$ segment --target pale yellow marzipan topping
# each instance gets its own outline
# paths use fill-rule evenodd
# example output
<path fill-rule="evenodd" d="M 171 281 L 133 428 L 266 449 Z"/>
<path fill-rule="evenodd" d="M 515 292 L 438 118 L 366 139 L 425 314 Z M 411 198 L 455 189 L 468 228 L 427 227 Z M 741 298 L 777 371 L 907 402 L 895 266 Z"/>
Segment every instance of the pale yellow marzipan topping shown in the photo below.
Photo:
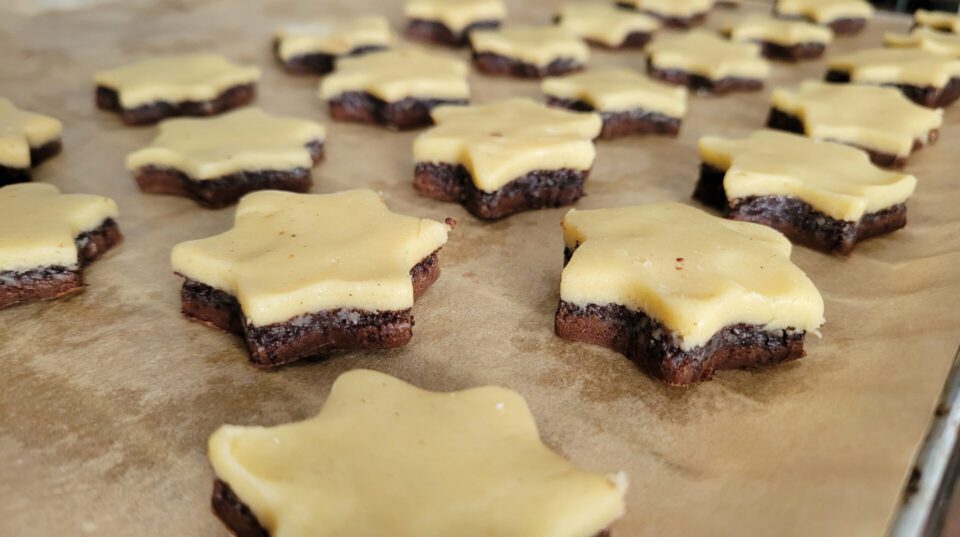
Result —
<path fill-rule="evenodd" d="M 335 382 L 319 414 L 304 421 L 269 427 L 222 425 L 208 440 L 208 454 L 217 478 L 226 482 L 272 537 L 314 537 L 322 534 L 343 537 L 480 537 L 503 536 L 544 537 L 591 537 L 605 529 L 624 513 L 625 474 L 605 475 L 582 470 L 544 445 L 526 402 L 516 391 L 490 386 L 447 393 L 425 391 L 383 373 L 360 369 L 342 374 Z"/>

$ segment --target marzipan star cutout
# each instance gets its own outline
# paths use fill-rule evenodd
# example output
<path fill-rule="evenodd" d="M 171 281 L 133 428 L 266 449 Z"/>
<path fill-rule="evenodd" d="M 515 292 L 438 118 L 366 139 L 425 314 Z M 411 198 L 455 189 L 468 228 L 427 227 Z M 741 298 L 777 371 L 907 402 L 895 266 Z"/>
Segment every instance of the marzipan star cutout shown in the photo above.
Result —
<path fill-rule="evenodd" d="M 410 269 L 445 243 L 449 227 L 439 222 L 396 214 L 390 211 L 377 193 L 370 190 L 353 190 L 334 194 L 316 195 L 266 191 L 249 194 L 239 203 L 233 228 L 217 236 L 178 244 L 172 251 L 172 260 L 176 271 L 236 296 L 247 320 L 259 326 L 285 321 L 301 313 L 337 308 L 350 308 L 385 311 L 407 309 L 413 305 L 413 290 L 410 277 Z"/>
<path fill-rule="evenodd" d="M 318 416 L 301 422 L 272 427 L 223 426 L 209 438 L 209 456 L 216 475 L 255 516 L 265 533 L 275 537 L 341 536 L 442 537 L 520 536 L 525 537 L 590 537 L 598 534 L 624 512 L 625 477 L 584 472 L 544 445 L 524 399 L 515 392 L 499 387 L 480 387 L 452 393 L 427 392 L 374 370 L 355 370 L 339 376 Z M 214 497 L 215 511 L 228 523 L 228 508 Z"/>
<path fill-rule="evenodd" d="M 160 124 L 158 137 L 148 146 L 127 156 L 127 167 L 132 170 L 147 166 L 162 166 L 174 168 L 185 173 L 194 180 L 212 179 L 241 171 L 280 170 L 312 167 L 315 160 L 308 145 L 312 144 L 321 148 L 325 137 L 325 128 L 318 123 L 294 118 L 272 116 L 257 108 L 248 108 L 207 119 L 171 119 Z"/>
<path fill-rule="evenodd" d="M 0 186 L 13 183 L 28 181 L 30 177 L 30 168 L 58 153 L 61 147 L 62 124 L 55 118 L 18 109 L 12 102 L 4 98 L 0 98 Z"/>

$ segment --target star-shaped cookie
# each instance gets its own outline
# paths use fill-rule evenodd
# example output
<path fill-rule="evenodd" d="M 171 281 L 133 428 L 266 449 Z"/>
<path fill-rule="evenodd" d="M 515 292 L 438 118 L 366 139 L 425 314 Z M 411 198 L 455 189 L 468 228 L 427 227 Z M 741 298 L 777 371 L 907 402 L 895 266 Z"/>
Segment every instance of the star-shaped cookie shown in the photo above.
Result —
<path fill-rule="evenodd" d="M 479 70 L 487 74 L 511 76 L 525 78 L 539 78 L 545 76 L 554 76 L 582 69 L 589 58 L 589 48 L 576 34 L 561 27 L 545 26 L 514 25 L 496 29 L 480 29 L 471 33 L 470 38 L 474 64 Z"/>
<path fill-rule="evenodd" d="M 888 33 L 884 34 L 884 43 L 886 47 L 901 48 L 916 48 L 955 58 L 960 58 L 960 35 L 941 32 L 927 28 L 915 28 L 908 34 Z"/>
<path fill-rule="evenodd" d="M 771 130 L 760 130 L 741 140 L 707 136 L 700 140 L 700 152 L 703 165 L 694 197 L 725 212 L 729 218 L 760 223 L 771 226 L 787 235 L 792 241 L 825 251 L 842 254 L 850 253 L 858 242 L 868 237 L 890 232 L 906 224 L 906 201 L 914 191 L 917 178 L 908 174 L 883 170 L 872 164 L 865 152 L 845 145 L 813 140 L 804 136 Z"/>
<path fill-rule="evenodd" d="M 610 3 L 576 1 L 563 4 L 558 11 L 555 18 L 559 26 L 579 36 L 591 44 L 609 48 L 641 48 L 650 40 L 651 34 L 660 27 L 660 22 L 655 18 L 641 13 L 626 11 Z"/>
<path fill-rule="evenodd" d="M 25 183 L 0 188 L 0 308 L 26 302 L 56 298 L 81 291 L 83 287 L 82 268 L 99 257 L 123 239 L 115 221 L 118 211 L 115 201 L 102 196 L 73 194 L 62 194 L 55 186 L 43 183 Z"/>
<path fill-rule="evenodd" d="M 776 0 L 773 8 L 776 15 L 789 18 L 802 18 L 820 24 L 827 25 L 838 34 L 851 34 L 859 32 L 865 26 L 866 20 L 872 17 L 874 13 L 874 9 L 870 3 L 865 0 Z"/>
<path fill-rule="evenodd" d="M 551 77 L 544 80 L 541 86 L 549 104 L 575 110 L 600 112 L 605 123 L 600 137 L 609 138 L 639 133 L 651 133 L 669 135 L 677 135 L 687 108 L 687 89 L 656 81 L 629 69 L 607 68 L 590 70 L 582 73 L 561 77 Z"/>
<path fill-rule="evenodd" d="M 335 71 L 320 83 L 320 97 L 329 103 L 331 116 L 337 120 L 378 124 L 400 129 L 421 127 L 430 124 L 430 110 L 441 104 L 466 104 L 471 93 L 467 78 L 469 68 L 468 64 L 452 55 L 430 52 L 418 47 L 404 47 L 340 60 Z"/>
<path fill-rule="evenodd" d="M 353 370 L 337 378 L 319 415 L 304 421 L 272 427 L 221 426 L 209 439 L 208 452 L 217 480 L 213 501 L 216 514 L 237 534 L 282 537 L 310 537 L 318 535 L 416 537 L 489 536 L 558 537 L 594 537 L 623 514 L 626 476 L 585 472 L 544 445 L 525 399 L 511 390 L 489 386 L 448 393 L 428 392 L 373 370 Z M 245 511 L 254 516 L 237 516 Z"/>
<path fill-rule="evenodd" d="M 58 153 L 61 149 L 62 124 L 55 118 L 18 109 L 9 99 L 0 98 L 0 186 L 29 181 L 31 177 L 30 169 Z"/>
<path fill-rule="evenodd" d="M 678 35 L 666 35 L 657 39 L 647 47 L 648 55 L 648 71 L 653 77 L 663 81 L 687 86 L 691 89 L 703 93 L 723 94 L 733 91 L 750 91 L 761 89 L 770 71 L 769 65 L 761 56 L 760 46 L 753 43 L 733 43 L 712 32 L 698 30 Z"/>
<path fill-rule="evenodd" d="M 862 49 L 850 54 L 835 56 L 829 59 L 826 80 L 830 81 L 885 85 L 893 86 L 901 89 L 906 96 L 918 104 L 932 108 L 941 108 L 952 104 L 960 95 L 960 58 L 952 58 L 916 48 L 876 48 L 874 49 Z"/>
<path fill-rule="evenodd" d="M 849 84 L 832 84 L 815 81 L 805 81 L 797 90 L 775 89 L 772 95 L 772 105 L 768 123 L 769 127 L 804 134 L 815 139 L 845 143 L 866 150 L 876 165 L 901 167 L 914 150 L 936 140 L 943 118 L 942 110 L 931 110 L 915 104 L 894 88 Z"/>
<path fill-rule="evenodd" d="M 407 35 L 412 39 L 452 46 L 461 46 L 467 44 L 470 31 L 480 28 L 497 28 L 508 13 L 504 0 L 405 0 L 404 13 L 408 20 Z"/>
<path fill-rule="evenodd" d="M 470 212 L 481 218 L 499 218 L 525 210 L 553 207 L 572 203 L 582 195 L 583 183 L 596 155 L 592 140 L 600 133 L 602 121 L 598 114 L 571 112 L 547 107 L 527 99 L 515 98 L 486 105 L 463 107 L 440 107 L 432 115 L 437 126 L 417 137 L 413 149 L 416 166 L 414 187 L 423 195 L 437 199 L 463 203 Z"/>
<path fill-rule="evenodd" d="M 149 124 L 171 116 L 200 116 L 213 115 L 248 103 L 254 99 L 256 84 L 260 77 L 260 68 L 234 64 L 221 56 L 207 53 L 196 53 L 152 58 L 135 64 L 97 73 L 95 79 L 97 86 L 97 105 L 102 109 L 119 113 L 125 123 L 133 125 Z"/>
<path fill-rule="evenodd" d="M 160 124 L 158 137 L 148 146 L 132 153 L 126 159 L 127 166 L 134 174 L 142 190 L 146 192 L 186 195 L 209 207 L 222 207 L 233 203 L 243 195 L 254 190 L 275 189 L 304 192 L 312 186 L 310 170 L 324 155 L 325 128 L 318 123 L 294 118 L 272 116 L 257 108 L 247 108 L 213 118 L 168 120 Z"/>
<path fill-rule="evenodd" d="M 173 269 L 186 279 L 183 290 L 183 311 L 187 316 L 244 335 L 254 364 L 269 367 L 335 349 L 382 348 L 404 345 L 411 337 L 413 299 L 440 276 L 436 252 L 446 243 L 449 226 L 439 222 L 391 213 L 377 193 L 369 190 L 353 190 L 334 194 L 314 195 L 272 191 L 254 192 L 239 200 L 233 229 L 213 237 L 181 243 L 172 250 Z"/>
<path fill-rule="evenodd" d="M 935 11 L 919 9 L 914 12 L 914 18 L 915 26 L 929 28 L 936 31 L 949 32 L 956 34 L 960 34 L 960 14 L 943 11 Z"/>
<path fill-rule="evenodd" d="M 585 211 L 571 210 L 563 220 L 564 239 L 570 260 L 562 272 L 556 330 L 561 337 L 608 346 L 623 353 L 669 384 L 687 384 L 707 379 L 718 369 L 748 367 L 802 357 L 805 332 L 816 331 L 823 321 L 823 300 L 812 282 L 790 261 L 791 243 L 777 231 L 758 224 L 726 220 L 678 203 L 657 204 Z"/>
<path fill-rule="evenodd" d="M 753 14 L 738 20 L 727 29 L 727 33 L 732 41 L 749 43 L 753 42 L 761 44 L 764 57 L 778 60 L 793 61 L 817 58 L 823 55 L 826 45 L 833 40 L 833 32 L 827 27 L 801 20 L 790 20 L 775 18 L 767 15 Z"/>
<path fill-rule="evenodd" d="M 333 70 L 337 57 L 355 55 L 391 47 L 396 38 L 386 18 L 381 16 L 362 16 L 349 19 L 340 19 L 334 18 L 286 25 L 274 34 L 274 48 L 277 58 L 289 72 L 325 74 Z"/>
<path fill-rule="evenodd" d="M 617 0 L 616 4 L 624 8 L 637 10 L 658 18 L 668 27 L 681 28 L 689 28 L 695 25 L 702 23 L 708 13 L 714 5 L 715 0 Z"/>

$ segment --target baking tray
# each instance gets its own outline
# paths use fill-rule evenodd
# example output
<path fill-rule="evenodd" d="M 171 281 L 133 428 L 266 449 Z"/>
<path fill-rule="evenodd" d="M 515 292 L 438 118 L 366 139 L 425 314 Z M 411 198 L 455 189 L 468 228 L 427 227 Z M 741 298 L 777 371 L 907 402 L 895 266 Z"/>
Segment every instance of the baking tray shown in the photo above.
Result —
<path fill-rule="evenodd" d="M 643 374 L 622 356 L 606 349 L 560 340 L 551 332 L 562 262 L 561 209 L 526 213 L 493 223 L 478 222 L 456 205 L 423 199 L 412 190 L 411 134 L 331 122 L 316 96 L 317 78 L 286 76 L 270 57 L 270 35 L 279 24 L 311 17 L 379 12 L 402 26 L 401 3 L 368 0 L 316 2 L 235 0 L 128 1 L 29 16 L 0 10 L 0 93 L 23 107 L 56 116 L 65 122 L 64 153 L 36 170 L 36 177 L 69 191 L 108 194 L 119 202 L 126 243 L 87 270 L 87 292 L 72 299 L 0 311 L 0 535 L 220 535 L 224 531 L 207 507 L 213 477 L 205 456 L 206 437 L 222 423 L 272 425 L 315 415 L 336 375 L 355 367 L 375 368 L 436 391 L 493 383 L 515 389 L 527 398 L 548 443 L 581 465 L 597 471 L 625 470 L 631 478 L 627 515 L 615 525 L 617 535 L 879 535 L 889 530 L 901 504 L 901 492 L 929 426 L 960 338 L 960 188 L 956 183 L 958 111 L 948 111 L 940 143 L 920 151 L 907 166 L 920 179 L 905 230 L 862 244 L 850 258 L 835 258 L 797 247 L 793 258 L 820 288 L 827 307 L 822 339 L 808 338 L 808 358 L 770 370 L 720 373 L 715 380 L 689 389 L 669 388 Z M 169 252 L 175 243 L 221 232 L 230 226 L 233 210 L 206 211 L 187 199 L 140 194 L 123 164 L 125 154 L 150 142 L 156 128 L 128 128 L 93 106 L 93 72 L 153 55 L 192 50 L 216 50 L 235 60 L 260 64 L 264 72 L 258 104 L 270 112 L 318 119 L 329 125 L 328 160 L 315 170 L 316 193 L 363 187 L 380 190 L 394 211 L 437 219 L 451 216 L 461 221 L 441 255 L 443 277 L 413 308 L 417 323 L 411 345 L 396 351 L 345 353 L 264 373 L 249 367 L 239 339 L 183 319 L 179 312 L 179 279 L 170 271 Z M 776 64 L 765 91 L 718 98 L 694 97 L 679 139 L 635 138 L 598 142 L 598 156 L 581 209 L 689 198 L 698 172 L 697 138 L 705 134 L 743 136 L 764 124 L 770 89 L 824 75 L 823 60 L 794 66 Z M 538 83 L 471 75 L 475 103 L 516 95 L 539 98 Z M 906 30 L 911 23 L 905 15 L 879 15 L 861 36 L 837 39 L 829 55 L 879 45 L 884 30 Z M 553 14 L 550 1 L 509 2 L 512 21 L 547 23 Z M 594 52 L 590 65 L 644 67 L 642 52 Z M 747 12 L 769 10 L 769 5 L 748 4 L 738 10 L 715 12 L 708 21 L 713 28 Z"/>

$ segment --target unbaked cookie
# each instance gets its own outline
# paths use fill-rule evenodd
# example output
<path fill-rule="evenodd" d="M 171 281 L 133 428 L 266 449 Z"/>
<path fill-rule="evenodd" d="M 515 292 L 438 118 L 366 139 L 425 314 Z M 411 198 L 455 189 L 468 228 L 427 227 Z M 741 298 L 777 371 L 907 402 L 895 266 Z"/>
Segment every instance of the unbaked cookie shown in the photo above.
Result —
<path fill-rule="evenodd" d="M 521 395 L 501 387 L 479 387 L 451 393 L 428 392 L 382 373 L 361 369 L 344 373 L 335 381 L 319 414 L 307 420 L 273 427 L 221 426 L 209 439 L 208 452 L 216 477 L 212 502 L 214 512 L 236 536 L 312 537 L 331 534 L 341 537 L 507 536 L 528 537 L 609 537 L 607 527 L 624 513 L 625 474 L 605 475 L 582 470 L 546 446 L 540 438 L 533 415 Z"/>
<path fill-rule="evenodd" d="M 62 123 L 55 118 L 19 109 L 8 99 L 0 98 L 0 187 L 10 184 L 31 181 L 31 169 L 60 152 L 62 147 Z"/>
<path fill-rule="evenodd" d="M 847 35 L 858 33 L 863 29 L 868 19 L 872 18 L 875 10 L 870 3 L 865 0 L 775 0 L 774 13 L 781 17 L 803 19 L 819 24 L 829 26 L 836 34 Z"/>
<path fill-rule="evenodd" d="M 58 298 L 81 292 L 84 288 L 83 269 L 121 241 L 122 237 L 116 221 L 118 210 L 115 201 L 102 196 L 73 194 L 63 194 L 53 185 L 42 183 L 24 183 L 0 188 L 0 309 L 23 303 Z"/>
<path fill-rule="evenodd" d="M 649 41 L 653 33 L 660 27 L 660 23 L 656 18 L 640 13 L 626 11 L 608 3 L 578 1 L 563 4 L 556 13 L 555 22 L 561 27 L 579 36 L 590 44 L 610 49 L 643 48 Z"/>
<path fill-rule="evenodd" d="M 181 293 L 182 311 L 188 318 L 243 336 L 252 363 L 259 368 L 275 367 L 303 358 L 339 350 L 395 348 L 406 344 L 412 336 L 414 300 L 440 276 L 437 251 L 447 242 L 448 224 L 392 213 L 377 193 L 370 190 L 354 190 L 333 194 L 317 195 L 272 191 L 254 192 L 239 200 L 233 229 L 212 237 L 181 243 L 173 249 L 171 257 L 174 271 L 185 278 Z"/>
<path fill-rule="evenodd" d="M 915 189 L 916 179 L 912 175 L 880 169 L 871 163 L 866 152 L 845 145 L 813 140 L 804 136 L 771 130 L 760 130 L 743 139 L 705 137 L 700 140 L 701 172 L 694 194 L 695 198 L 724 212 L 729 218 L 767 225 L 783 233 L 794 242 L 830 253 L 850 254 L 858 242 L 874 236 L 889 233 L 906 225 L 906 202 Z"/>
<path fill-rule="evenodd" d="M 436 126 L 417 137 L 413 149 L 415 168 L 414 188 L 422 195 L 443 201 L 458 202 L 479 219 L 497 219 L 523 211 L 574 204 L 583 194 L 583 187 L 596 155 L 593 139 L 599 135 L 603 121 L 598 114 L 572 112 L 548 107 L 526 99 L 515 98 L 485 105 L 462 107 L 444 106 L 433 111 Z"/>
<path fill-rule="evenodd" d="M 393 45 L 395 37 L 386 18 L 378 16 L 363 16 L 350 19 L 333 19 L 287 25 L 276 32 L 274 38 L 274 51 L 277 58 L 287 71 L 296 74 L 326 74 L 334 69 L 337 58 L 360 55 L 369 52 L 386 49 Z"/>
<path fill-rule="evenodd" d="M 920 49 L 955 58 L 960 58 L 960 35 L 935 31 L 928 28 L 915 28 L 908 34 L 888 33 L 884 34 L 884 46 L 895 48 L 911 48 Z"/>
<path fill-rule="evenodd" d="M 560 301 L 555 320 L 555 333 L 562 338 L 604 346 L 624 354 L 654 376 L 671 385 L 686 385 L 710 379 L 716 370 L 754 367 L 802 358 L 806 332 L 816 332 L 823 321 L 823 301 L 814 284 L 790 261 L 791 243 L 782 234 L 766 226 L 715 217 L 697 209 L 671 202 L 650 205 L 568 212 L 562 224 L 568 262 L 561 275 Z"/>
<path fill-rule="evenodd" d="M 922 27 L 931 29 L 936 31 L 947 32 L 955 34 L 960 34 L 960 15 L 943 11 L 932 11 L 923 9 L 919 9 L 914 12 L 914 19 L 915 27 Z"/>
<path fill-rule="evenodd" d="M 474 31 L 470 37 L 473 61 L 478 70 L 488 75 L 510 76 L 522 78 L 537 78 L 560 75 L 582 69 L 589 58 L 589 49 L 577 35 L 561 27 L 518 26 L 505 27 L 500 29 Z"/>
<path fill-rule="evenodd" d="M 237 65 L 216 54 L 201 53 L 159 57 L 96 74 L 96 100 L 98 108 L 118 113 L 127 125 L 151 124 L 168 117 L 179 116 L 210 116 L 247 104 L 255 98 L 257 83 L 261 75 L 258 67 Z"/>
<path fill-rule="evenodd" d="M 752 42 L 761 45 L 763 55 L 769 59 L 792 62 L 820 58 L 833 38 L 833 32 L 827 27 L 804 21 L 779 19 L 768 16 L 755 14 L 741 19 L 728 28 L 727 33 L 731 40 L 738 42 Z"/>
<path fill-rule="evenodd" d="M 386 51 L 369 53 L 359 57 L 340 59 L 336 70 L 320 83 L 320 97 L 328 102 L 331 116 L 336 120 L 380 125 L 396 129 L 409 129 L 422 127 L 431 124 L 430 110 L 442 104 L 468 104 L 470 89 L 467 79 L 469 68 L 467 63 L 451 55 L 431 52 L 415 47 L 406 47 Z"/>
<path fill-rule="evenodd" d="M 807 80 L 797 90 L 775 89 L 772 95 L 772 103 L 767 125 L 772 128 L 803 134 L 815 139 L 833 141 L 855 146 L 867 151 L 875 164 L 886 167 L 902 167 L 912 152 L 937 140 L 943 117 L 942 110 L 931 110 L 913 103 L 894 88 L 848 84 L 833 84 Z"/>
<path fill-rule="evenodd" d="M 876 48 L 860 50 L 850 54 L 829 58 L 825 80 L 832 82 L 849 82 L 861 84 L 873 84 L 894 87 L 898 89 L 908 98 L 918 104 L 932 108 L 946 107 L 960 98 L 960 58 L 952 58 L 919 49 Z"/>
<path fill-rule="evenodd" d="M 187 196 L 207 207 L 218 208 L 232 204 L 249 192 L 269 189 L 305 192 L 312 186 L 311 168 L 324 158 L 325 128 L 318 123 L 299 119 L 272 116 L 255 107 L 231 112 L 215 118 L 167 120 L 160 124 L 158 137 L 148 146 L 128 155 L 126 162 L 143 192 Z"/>
<path fill-rule="evenodd" d="M 600 134 L 600 138 L 614 138 L 636 134 L 655 134 L 669 136 L 677 136 L 687 108 L 687 89 L 663 83 L 631 70 L 619 68 L 607 68 L 592 70 L 563 77 L 551 77 L 544 80 L 541 87 L 549 105 L 584 112 L 599 112 L 603 120 L 603 127 Z"/>
<path fill-rule="evenodd" d="M 714 5 L 714 0 L 617 0 L 616 4 L 624 8 L 642 12 L 660 19 L 666 26 L 676 28 L 689 28 L 702 23 L 711 9 Z"/>
<path fill-rule="evenodd" d="M 499 27 L 506 15 L 506 6 L 503 0 L 407 0 L 404 5 L 404 11 L 408 21 L 406 34 L 411 39 L 451 46 L 463 46 L 468 44 L 469 35 L 473 30 L 495 28 Z"/>
<path fill-rule="evenodd" d="M 666 35 L 659 38 L 647 47 L 648 54 L 647 67 L 651 76 L 662 81 L 685 86 L 699 93 L 720 95 L 736 91 L 756 91 L 762 88 L 770 70 L 769 63 L 762 58 L 760 45 L 752 43 L 734 43 L 708 31 L 698 30 L 678 35 Z"/>

